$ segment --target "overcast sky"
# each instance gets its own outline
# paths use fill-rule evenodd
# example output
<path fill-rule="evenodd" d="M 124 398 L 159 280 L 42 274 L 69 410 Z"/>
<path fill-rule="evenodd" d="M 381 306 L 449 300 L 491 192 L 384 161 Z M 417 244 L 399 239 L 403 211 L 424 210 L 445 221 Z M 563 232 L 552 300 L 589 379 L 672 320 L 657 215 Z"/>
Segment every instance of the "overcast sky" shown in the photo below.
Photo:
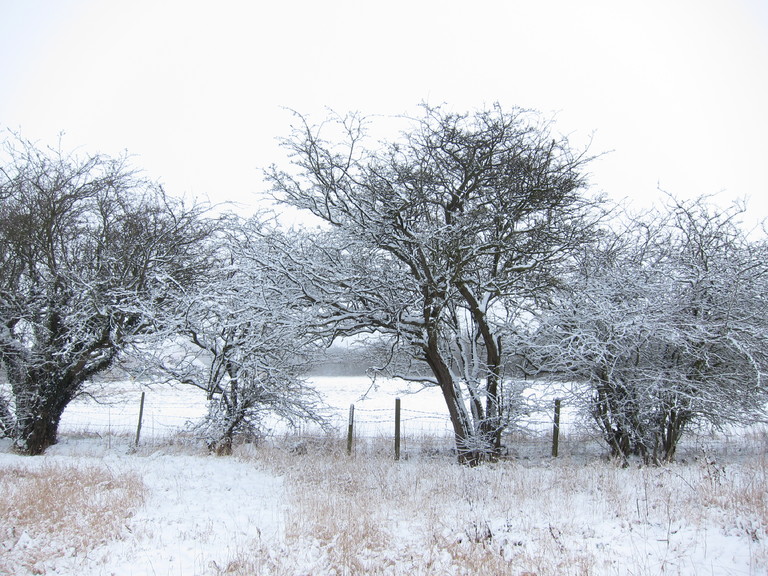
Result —
<path fill-rule="evenodd" d="M 768 218 L 768 2 L 762 0 L 531 0 L 419 1 L 328 1 L 56 0 L 0 0 L 0 125 L 42 143 L 52 143 L 64 132 L 64 147 L 113 154 L 128 150 L 137 166 L 165 184 L 169 192 L 218 201 L 235 199 L 251 206 L 264 186 L 261 169 L 286 160 L 275 139 L 289 133 L 291 107 L 320 121 L 326 108 L 386 116 L 414 112 L 421 101 L 466 111 L 494 103 L 534 108 L 556 118 L 556 129 L 578 145 L 592 139 L 592 152 L 610 152 L 592 164 L 592 184 L 615 198 L 630 198 L 643 205 L 656 196 L 658 186 L 681 197 L 720 193 L 721 200 L 750 197 L 753 217 Z"/>

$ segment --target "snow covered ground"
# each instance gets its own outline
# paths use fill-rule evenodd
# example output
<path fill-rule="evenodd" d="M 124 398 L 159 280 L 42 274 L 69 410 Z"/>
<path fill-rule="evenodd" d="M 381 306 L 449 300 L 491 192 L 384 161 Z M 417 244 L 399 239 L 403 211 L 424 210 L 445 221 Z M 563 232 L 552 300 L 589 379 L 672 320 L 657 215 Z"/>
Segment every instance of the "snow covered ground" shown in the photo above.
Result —
<path fill-rule="evenodd" d="M 163 440 L 184 428 L 186 424 L 202 417 L 206 412 L 204 392 L 190 387 L 162 385 L 147 386 L 134 380 L 104 383 L 91 395 L 82 396 L 69 405 L 63 416 L 60 429 L 64 432 L 88 432 L 102 436 L 136 434 L 142 391 L 145 395 L 141 437 L 146 441 Z M 312 382 L 322 394 L 327 405 L 329 418 L 336 427 L 346 429 L 350 405 L 355 404 L 356 433 L 360 436 L 373 436 L 383 433 L 391 433 L 394 420 L 395 398 L 401 397 L 403 427 L 415 432 L 446 433 L 450 430 L 450 423 L 439 390 L 435 388 L 419 390 L 388 381 L 372 388 L 371 381 L 364 377 L 315 377 Z M 275 423 L 276 431 L 285 431 L 279 423 Z"/>
<path fill-rule="evenodd" d="M 148 386 L 136 381 L 105 382 L 90 395 L 81 396 L 69 405 L 62 418 L 60 429 L 63 433 L 91 433 L 102 437 L 135 435 L 137 427 L 142 391 L 145 397 L 142 421 L 141 438 L 145 443 L 162 442 L 205 414 L 205 394 L 197 389 L 183 386 L 157 385 Z M 443 398 L 438 388 L 423 388 L 401 382 L 381 380 L 374 386 L 368 378 L 357 376 L 324 376 L 312 378 L 312 383 L 321 393 L 328 407 L 328 416 L 333 425 L 346 433 L 350 405 L 355 405 L 355 432 L 358 437 L 374 437 L 393 434 L 395 399 L 401 399 L 401 426 L 404 434 L 426 434 L 449 435 L 452 429 Z M 525 428 L 544 432 L 552 429 L 552 401 L 556 394 L 550 392 L 543 400 L 538 390 L 535 394 L 543 409 L 524 418 Z M 565 428 L 574 422 L 573 411 L 565 404 L 562 419 Z M 274 431 L 280 433 L 287 430 L 279 423 L 274 423 Z M 307 429 L 306 433 L 315 434 L 317 429 Z M 535 395 L 532 391 L 528 391 L 527 396 Z"/>
<path fill-rule="evenodd" d="M 0 440 L 0 472 L 24 482 L 24 470 L 106 469 L 116 478 L 135 474 L 145 486 L 144 502 L 125 512 L 115 535 L 82 547 L 64 546 L 49 532 L 6 525 L 15 520 L 0 519 L 0 574 L 132 575 L 311 574 L 573 574 L 629 574 L 755 575 L 768 573 L 768 470 L 765 433 L 682 448 L 681 463 L 663 468 L 620 468 L 600 457 L 600 449 L 582 438 L 568 438 L 561 447 L 565 456 L 553 461 L 547 454 L 547 443 L 518 441 L 515 460 L 471 470 L 455 464 L 444 440 L 446 422 L 433 389 L 412 396 L 381 387 L 360 400 L 370 384 L 363 379 L 332 378 L 319 381 L 342 426 L 353 402 L 363 429 L 355 455 L 347 457 L 340 437 L 329 443 L 277 438 L 262 446 L 241 446 L 232 458 L 209 456 L 195 441 L 174 436 L 172 431 L 205 411 L 198 394 L 158 387 L 147 392 L 142 442 L 136 451 L 133 442 L 141 388 L 132 383 L 113 384 L 108 405 L 83 398 L 65 413 L 61 441 L 42 457 L 28 458 L 13 454 L 9 440 Z M 403 397 L 405 431 L 411 438 L 405 461 L 393 463 L 387 438 L 395 396 Z M 95 497 L 111 483 L 93 488 Z"/>
<path fill-rule="evenodd" d="M 41 458 L 21 458 L 11 453 L 7 442 L 0 444 L 0 468 L 14 466 L 75 465 L 79 467 L 105 467 L 118 476 L 128 472 L 138 473 L 147 488 L 147 500 L 125 524 L 119 539 L 86 552 L 57 549 L 47 534 L 35 536 L 19 534 L 17 542 L 3 542 L 3 553 L 15 564 L 19 573 L 49 573 L 79 575 L 147 575 L 151 574 L 186 575 L 216 573 L 212 568 L 217 560 L 222 563 L 238 547 L 259 538 L 270 540 L 279 538 L 285 505 L 282 480 L 252 464 L 235 458 L 208 458 L 201 454 L 158 449 L 130 454 L 125 441 L 108 448 L 103 441 L 93 438 L 73 438 L 65 436 Z M 30 548 L 49 549 L 52 558 L 24 567 Z"/>

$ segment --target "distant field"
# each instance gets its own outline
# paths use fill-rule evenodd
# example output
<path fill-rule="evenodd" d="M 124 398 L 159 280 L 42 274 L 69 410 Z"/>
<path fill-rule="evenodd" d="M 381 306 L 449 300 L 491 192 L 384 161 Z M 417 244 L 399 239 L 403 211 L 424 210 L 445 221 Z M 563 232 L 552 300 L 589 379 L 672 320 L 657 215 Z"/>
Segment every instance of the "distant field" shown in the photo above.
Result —
<path fill-rule="evenodd" d="M 190 423 L 202 418 L 206 412 L 205 394 L 198 389 L 187 386 L 143 383 L 129 380 L 118 380 L 99 384 L 92 389 L 91 394 L 84 395 L 72 402 L 64 412 L 60 430 L 64 433 L 75 431 L 103 435 L 133 435 L 137 427 L 141 394 L 145 392 L 145 399 L 141 437 L 148 441 L 161 440 L 182 430 Z M 363 437 L 372 437 L 391 433 L 393 428 L 395 398 L 401 398 L 403 434 L 451 434 L 451 426 L 442 396 L 437 388 L 420 389 L 397 381 L 379 381 L 373 387 L 370 379 L 364 376 L 315 376 L 310 381 L 322 393 L 328 408 L 327 415 L 330 421 L 340 429 L 346 429 L 350 404 L 355 404 L 356 435 Z M 551 402 L 540 403 L 541 407 L 521 420 L 521 424 L 528 430 L 546 433 L 551 430 L 553 416 Z M 575 422 L 574 410 L 565 404 L 562 417 L 563 432 L 568 434 L 569 426 Z M 271 426 L 276 433 L 288 432 L 280 422 L 272 422 Z M 307 428 L 309 434 L 317 431 Z"/>

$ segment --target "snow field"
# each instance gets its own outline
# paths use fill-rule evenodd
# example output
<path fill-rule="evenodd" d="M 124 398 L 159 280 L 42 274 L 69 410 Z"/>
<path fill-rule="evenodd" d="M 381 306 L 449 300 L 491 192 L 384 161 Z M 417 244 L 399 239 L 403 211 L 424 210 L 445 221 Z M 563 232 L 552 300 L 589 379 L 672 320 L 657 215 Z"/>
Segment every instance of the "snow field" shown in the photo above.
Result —
<path fill-rule="evenodd" d="M 235 458 L 207 458 L 205 453 L 173 446 L 149 451 L 132 451 L 126 440 L 109 448 L 98 438 L 64 438 L 41 458 L 21 458 L 12 453 L 6 441 L 0 444 L 0 476 L 17 469 L 42 467 L 49 470 L 51 483 L 60 482 L 62 475 L 80 470 L 86 483 L 93 470 L 105 471 L 116 482 L 137 477 L 142 492 L 133 502 L 115 501 L 110 509 L 102 510 L 102 516 L 108 512 L 119 518 L 120 523 L 111 526 L 110 534 L 93 538 L 94 526 L 81 521 L 83 503 L 71 499 L 57 523 L 77 523 L 82 531 L 78 536 L 80 540 L 91 538 L 90 545 L 64 547 L 52 537 L 48 525 L 52 519 L 41 517 L 22 530 L 13 527 L 5 530 L 0 555 L 0 573 L 17 574 L 76 574 L 81 575 L 216 574 L 218 562 L 223 562 L 239 548 L 264 538 L 270 541 L 280 538 L 284 509 L 282 479 L 255 465 Z M 92 497 L 103 485 L 85 491 Z"/>
<path fill-rule="evenodd" d="M 569 432 L 570 416 L 563 419 L 566 434 L 559 459 L 550 459 L 547 437 L 516 435 L 509 439 L 511 459 L 471 469 L 457 465 L 440 414 L 441 400 L 432 389 L 409 395 L 382 386 L 361 399 L 371 385 L 364 379 L 333 378 L 319 381 L 342 431 L 352 402 L 361 426 L 352 456 L 347 456 L 344 436 L 276 435 L 258 445 L 238 445 L 233 458 L 209 456 L 198 439 L 175 434 L 194 413 L 204 414 L 202 394 L 156 386 L 148 391 L 142 440 L 137 450 L 133 444 L 141 386 L 115 383 L 109 394 L 80 399 L 65 412 L 61 441 L 39 459 L 14 455 L 9 440 L 0 440 L 0 574 L 157 575 L 339 575 L 346 574 L 499 575 L 760 575 L 768 571 L 768 435 L 732 436 L 727 442 L 698 438 L 681 446 L 680 463 L 661 468 L 632 466 L 624 469 L 602 458 L 603 449 L 592 441 Z M 405 444 L 401 462 L 392 460 L 391 422 L 395 396 L 403 397 Z M 551 425 L 541 413 L 538 423 L 546 431 Z"/>
<path fill-rule="evenodd" d="M 416 458 L 395 465 L 381 453 L 348 459 L 342 453 L 301 463 L 290 459 L 287 470 L 276 468 L 286 477 L 291 505 L 286 522 L 286 536 L 301 543 L 298 548 L 311 550 L 316 566 L 299 565 L 292 573 L 363 574 L 762 574 L 768 568 L 766 470 L 765 458 L 724 465 L 702 462 L 666 468 L 621 468 L 600 459 L 562 459 L 534 458 L 469 469 L 441 459 Z"/>
<path fill-rule="evenodd" d="M 62 417 L 60 429 L 63 433 L 92 434 L 108 440 L 110 436 L 135 436 L 142 392 L 145 396 L 141 434 L 141 440 L 144 444 L 156 442 L 165 443 L 180 431 L 206 414 L 205 394 L 200 390 L 188 386 L 161 384 L 148 385 L 135 381 L 103 382 L 89 394 L 79 397 L 68 406 Z M 401 422 L 403 435 L 451 435 L 452 429 L 445 404 L 439 389 L 408 386 L 403 383 L 383 380 L 373 386 L 367 377 L 352 376 L 312 377 L 311 382 L 321 393 L 327 405 L 326 415 L 331 423 L 339 430 L 346 433 L 350 404 L 355 405 L 355 436 L 363 438 L 373 438 L 393 433 L 395 399 L 400 397 L 402 409 Z M 524 418 L 520 424 L 529 431 L 552 432 L 552 408 L 555 392 L 544 394 L 539 390 L 529 390 L 526 395 L 531 403 L 544 407 Z M 576 419 L 572 409 L 564 402 L 561 424 L 564 432 L 575 423 Z M 276 433 L 281 434 L 288 431 L 282 422 L 268 422 L 269 427 Z M 313 436 L 318 433 L 318 429 L 309 428 L 303 431 Z"/>
<path fill-rule="evenodd" d="M 0 475 L 12 474 L 11 482 L 19 482 L 20 471 L 48 470 L 54 478 L 75 468 L 87 475 L 104 474 L 87 493 L 115 494 L 107 486 L 139 477 L 143 487 L 133 505 L 124 499 L 105 512 L 120 519 L 104 532 L 82 522 L 84 502 L 74 498 L 57 513 L 56 526 L 72 525 L 92 541 L 64 547 L 47 528 L 50 518 L 38 518 L 35 524 L 18 529 L 3 515 L 0 573 L 106 575 L 400 574 L 629 575 L 663 574 L 758 575 L 768 571 L 768 467 L 766 438 L 731 444 L 727 454 L 712 454 L 662 468 L 634 466 L 624 469 L 592 453 L 556 459 L 533 455 L 472 469 L 457 465 L 441 439 L 423 438 L 433 450 L 414 448 L 409 459 L 393 463 L 389 440 L 361 440 L 355 455 L 348 457 L 343 438 L 303 440 L 300 448 L 284 439 L 238 447 L 234 457 L 215 457 L 190 446 L 172 445 L 131 450 L 129 438 L 108 448 L 100 438 L 65 437 L 42 458 L 23 458 L 12 453 L 8 441 L 0 441 Z"/>

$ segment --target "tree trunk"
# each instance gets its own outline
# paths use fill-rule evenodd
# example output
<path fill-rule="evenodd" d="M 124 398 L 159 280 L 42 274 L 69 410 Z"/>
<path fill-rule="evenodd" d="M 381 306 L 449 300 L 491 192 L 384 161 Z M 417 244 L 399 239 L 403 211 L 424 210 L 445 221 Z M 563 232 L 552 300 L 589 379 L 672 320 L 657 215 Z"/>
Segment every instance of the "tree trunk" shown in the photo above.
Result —
<path fill-rule="evenodd" d="M 488 457 L 492 460 L 497 460 L 501 452 L 501 436 L 503 428 L 502 405 L 500 400 L 501 388 L 501 343 L 494 335 L 488 320 L 486 312 L 468 286 L 463 283 L 459 285 L 459 290 L 468 306 L 482 338 L 485 350 L 486 382 L 486 400 L 485 415 L 480 423 L 479 432 L 489 446 Z"/>
<path fill-rule="evenodd" d="M 52 399 L 41 399 L 40 403 L 31 410 L 27 409 L 17 412 L 16 439 L 16 447 L 21 453 L 32 456 L 43 454 L 47 448 L 57 443 L 58 437 L 58 429 L 61 417 L 69 401 L 54 398 Z"/>
<path fill-rule="evenodd" d="M 603 432 L 603 436 L 611 451 L 611 457 L 622 460 L 626 466 L 632 449 L 632 443 L 630 433 L 622 422 L 623 413 L 620 406 L 616 406 L 615 389 L 604 372 L 600 374 L 596 390 L 596 395 L 593 399 L 593 417 Z"/>
<path fill-rule="evenodd" d="M 425 354 L 426 360 L 439 384 L 448 409 L 454 432 L 457 454 L 459 463 L 471 466 L 475 466 L 481 463 L 486 457 L 491 447 L 483 437 L 474 430 L 472 423 L 461 398 L 449 369 L 434 343 L 428 347 Z"/>
<path fill-rule="evenodd" d="M 75 396 L 82 382 L 82 378 L 77 378 L 68 373 L 63 378 L 56 378 L 53 374 L 34 371 L 25 375 L 23 380 L 12 383 L 16 405 L 15 445 L 18 451 L 27 455 L 42 455 L 48 447 L 57 443 L 58 437 L 58 429 L 62 414 L 69 403 Z"/>
<path fill-rule="evenodd" d="M 232 455 L 233 449 L 235 431 L 243 421 L 245 416 L 242 408 L 238 408 L 229 403 L 226 406 L 227 414 L 224 420 L 221 433 L 213 443 L 213 450 L 217 456 L 228 456 Z"/>
<path fill-rule="evenodd" d="M 669 409 L 662 420 L 660 428 L 661 444 L 661 450 L 660 461 L 668 463 L 674 461 L 678 444 L 689 418 L 687 413 L 682 410 Z"/>

